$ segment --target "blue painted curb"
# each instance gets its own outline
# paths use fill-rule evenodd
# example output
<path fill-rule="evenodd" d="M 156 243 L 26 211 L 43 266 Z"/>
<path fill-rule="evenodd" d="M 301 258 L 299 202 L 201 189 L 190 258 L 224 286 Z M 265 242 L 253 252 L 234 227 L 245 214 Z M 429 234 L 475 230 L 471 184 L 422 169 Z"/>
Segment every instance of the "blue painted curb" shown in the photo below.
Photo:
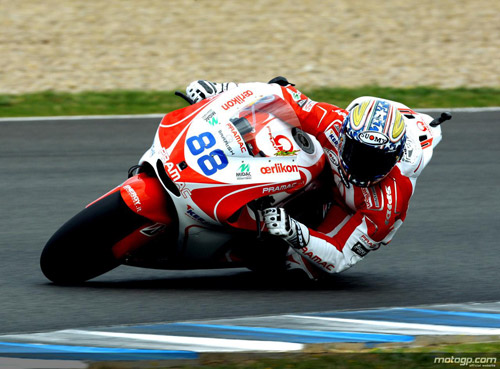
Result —
<path fill-rule="evenodd" d="M 8 357 L 38 359 L 63 360 L 121 361 L 122 360 L 160 360 L 183 359 L 196 359 L 199 357 L 196 352 L 186 351 L 151 350 L 135 349 L 92 347 L 64 345 L 29 344 L 5 342 L 0 342 L 0 357 Z"/>
<path fill-rule="evenodd" d="M 389 309 L 378 309 L 362 311 L 355 311 L 335 312 L 312 314 L 303 314 L 307 316 L 329 317 L 384 321 L 403 323 L 410 323 L 468 327 L 500 328 L 500 314 L 472 312 L 451 311 L 411 308 L 393 308 Z"/>
<path fill-rule="evenodd" d="M 214 337 L 225 336 L 231 339 L 243 339 L 266 340 L 285 342 L 310 344 L 317 343 L 360 342 L 373 343 L 404 342 L 410 342 L 414 341 L 415 337 L 406 335 L 351 332 L 342 332 L 320 331 L 263 327 L 236 326 L 228 325 L 199 324 L 187 323 L 172 323 L 170 324 L 164 324 L 144 326 L 128 326 L 126 331 L 135 331 L 146 332 L 158 334 L 179 335 L 192 335 L 208 337 Z"/>

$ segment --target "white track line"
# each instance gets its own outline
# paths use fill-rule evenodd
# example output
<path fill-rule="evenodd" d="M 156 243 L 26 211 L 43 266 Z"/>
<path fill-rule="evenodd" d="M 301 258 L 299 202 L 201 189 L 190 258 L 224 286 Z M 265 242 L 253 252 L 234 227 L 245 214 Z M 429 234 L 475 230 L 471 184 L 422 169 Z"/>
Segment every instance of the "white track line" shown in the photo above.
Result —
<path fill-rule="evenodd" d="M 100 115 L 78 116 L 60 116 L 38 117 L 24 117 L 0 118 L 0 122 L 8 122 L 12 121 L 23 122 L 35 122 L 56 121 L 67 120 L 71 121 L 92 120 L 103 120 L 126 119 L 162 119 L 166 114 L 143 114 L 141 115 Z"/>
<path fill-rule="evenodd" d="M 483 328 L 477 327 L 455 326 L 399 322 L 376 320 L 350 319 L 327 317 L 320 317 L 296 315 L 286 315 L 291 319 L 296 319 L 317 321 L 321 321 L 325 324 L 323 328 L 334 329 L 339 332 L 346 329 L 351 332 L 354 328 L 357 332 L 374 333 L 401 334 L 408 335 L 496 335 L 500 335 L 500 328 Z"/>
<path fill-rule="evenodd" d="M 12 339 L 19 342 L 30 342 L 35 341 L 45 344 L 65 344 L 69 342 L 74 345 L 89 346 L 87 345 L 103 346 L 117 344 L 121 347 L 158 349 L 169 350 L 180 350 L 200 352 L 278 352 L 299 351 L 304 348 L 304 344 L 275 341 L 231 339 L 198 337 L 192 336 L 178 336 L 168 335 L 97 331 L 75 330 L 68 329 L 54 332 L 0 336 L 1 340 Z"/>

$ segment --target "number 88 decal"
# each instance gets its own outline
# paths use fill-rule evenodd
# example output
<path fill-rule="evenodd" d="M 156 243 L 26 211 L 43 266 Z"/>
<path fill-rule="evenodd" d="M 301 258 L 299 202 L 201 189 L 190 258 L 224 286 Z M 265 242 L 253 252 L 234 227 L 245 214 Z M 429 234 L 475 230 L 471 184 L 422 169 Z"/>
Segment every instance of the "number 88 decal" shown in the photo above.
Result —
<path fill-rule="evenodd" d="M 197 161 L 198 165 L 205 175 L 209 176 L 224 168 L 229 164 L 226 156 L 223 151 L 219 149 L 215 149 L 208 154 L 201 156 Z M 193 136 L 186 140 L 186 144 L 192 155 L 196 156 L 215 145 L 216 141 L 213 135 L 209 132 L 205 132 L 197 136 Z"/>

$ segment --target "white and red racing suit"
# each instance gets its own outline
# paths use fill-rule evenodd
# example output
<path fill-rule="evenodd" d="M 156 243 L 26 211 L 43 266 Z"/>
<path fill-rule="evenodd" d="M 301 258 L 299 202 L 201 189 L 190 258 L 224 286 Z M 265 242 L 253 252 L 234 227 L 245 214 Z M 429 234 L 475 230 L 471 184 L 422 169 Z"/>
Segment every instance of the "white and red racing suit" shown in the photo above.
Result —
<path fill-rule="evenodd" d="M 339 168 L 339 132 L 350 107 L 355 105 L 358 99 L 354 100 L 346 110 L 327 103 L 313 101 L 299 91 L 291 84 L 286 85 L 270 84 L 270 88 L 290 104 L 297 115 L 304 131 L 316 137 L 322 146 L 328 159 L 334 180 L 333 192 L 334 204 L 329 209 L 322 223 L 315 229 L 309 229 L 310 238 L 306 246 L 302 248 L 289 250 L 287 264 L 289 269 L 298 268 L 304 270 L 312 279 L 317 276 L 317 268 L 327 273 L 337 273 L 346 270 L 364 258 L 368 254 L 390 243 L 396 232 L 405 220 L 410 200 L 415 188 L 416 178 L 431 159 L 433 148 L 441 139 L 440 127 L 433 128 L 428 125 L 433 118 L 425 114 L 417 113 L 400 103 L 389 101 L 396 105 L 405 118 L 407 139 L 403 157 L 382 181 L 368 188 L 357 187 L 344 180 Z M 240 84 L 247 85 L 250 90 L 256 83 Z"/>
<path fill-rule="evenodd" d="M 346 270 L 361 260 L 368 254 L 390 243 L 396 232 L 405 220 L 410 200 L 415 188 L 416 179 L 430 159 L 433 148 L 441 138 L 440 129 L 432 128 L 427 124 L 433 119 L 426 115 L 417 113 L 402 104 L 396 103 L 405 118 L 407 129 L 407 142 L 403 158 L 382 181 L 368 188 L 357 187 L 344 180 L 340 172 L 338 147 L 340 129 L 348 111 L 327 103 L 313 101 L 292 86 L 281 86 L 283 98 L 291 105 L 298 117 L 304 130 L 318 139 L 328 157 L 335 184 L 333 188 L 334 204 L 328 211 L 322 223 L 315 229 L 309 229 L 310 238 L 306 247 L 289 252 L 288 267 L 307 268 L 308 274 L 315 275 L 314 271 L 304 259 L 327 273 L 336 273 Z"/>

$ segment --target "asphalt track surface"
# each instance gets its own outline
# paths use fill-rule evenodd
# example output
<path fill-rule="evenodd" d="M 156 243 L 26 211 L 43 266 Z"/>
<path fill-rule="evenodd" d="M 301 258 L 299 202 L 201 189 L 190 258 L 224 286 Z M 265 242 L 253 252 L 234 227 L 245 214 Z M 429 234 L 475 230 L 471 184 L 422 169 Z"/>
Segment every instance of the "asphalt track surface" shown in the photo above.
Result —
<path fill-rule="evenodd" d="M 152 141 L 159 119 L 142 119 L 24 122 L 0 122 L 0 334 L 125 324 L 237 317 L 243 316 L 442 303 L 500 300 L 499 256 L 500 160 L 500 111 L 454 113 L 454 118 L 443 126 L 444 140 L 435 150 L 434 158 L 419 179 L 406 222 L 389 246 L 371 254 L 365 260 L 348 271 L 334 277 L 327 285 L 268 280 L 244 269 L 208 271 L 167 271 L 122 267 L 78 287 L 60 287 L 47 282 L 39 268 L 39 255 L 45 243 L 57 228 L 91 201 L 123 181 L 130 166 L 135 164 Z"/>

